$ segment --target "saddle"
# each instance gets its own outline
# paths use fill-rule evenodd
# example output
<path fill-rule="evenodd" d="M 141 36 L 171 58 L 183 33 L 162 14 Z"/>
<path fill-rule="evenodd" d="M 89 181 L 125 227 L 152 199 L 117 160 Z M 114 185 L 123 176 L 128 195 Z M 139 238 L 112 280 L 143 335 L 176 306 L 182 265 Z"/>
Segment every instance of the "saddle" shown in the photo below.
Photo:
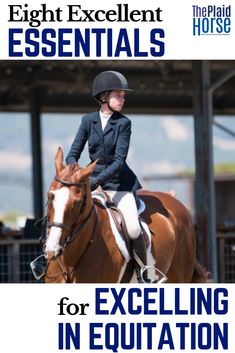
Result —
<path fill-rule="evenodd" d="M 114 204 L 110 199 L 108 194 L 104 191 L 99 191 L 94 194 L 93 199 L 94 203 L 99 206 L 104 208 L 104 207 L 108 208 L 110 214 L 118 231 L 124 242 L 131 259 L 133 258 L 131 244 L 124 217 L 122 213 Z M 132 276 L 134 269 L 134 261 L 128 261 L 126 269 L 121 280 L 121 283 L 129 282 Z M 142 224 L 143 220 L 139 217 L 141 229 L 141 232 L 144 238 L 146 249 L 150 244 L 150 238 Z M 104 199 L 105 205 L 102 202 L 100 198 Z M 137 205 L 138 208 L 138 202 Z M 140 204 L 140 199 L 139 202 Z"/>
<path fill-rule="evenodd" d="M 123 241 L 124 240 L 128 250 L 130 252 L 131 249 L 130 244 L 130 240 L 129 236 L 124 217 L 121 211 L 114 204 L 110 199 L 108 194 L 104 191 L 98 193 L 98 195 L 102 196 L 104 199 L 106 206 L 109 210 L 111 214 L 116 227 L 122 237 Z M 145 242 L 145 246 L 148 247 L 150 242 L 149 237 L 144 228 L 142 224 L 143 220 L 139 215 L 140 224 L 142 232 Z M 94 203 L 102 207 L 104 207 L 100 199 L 95 197 L 96 195 L 93 197 Z M 138 205 L 140 205 L 140 201 L 138 198 L 137 204 L 137 208 L 138 210 Z"/>

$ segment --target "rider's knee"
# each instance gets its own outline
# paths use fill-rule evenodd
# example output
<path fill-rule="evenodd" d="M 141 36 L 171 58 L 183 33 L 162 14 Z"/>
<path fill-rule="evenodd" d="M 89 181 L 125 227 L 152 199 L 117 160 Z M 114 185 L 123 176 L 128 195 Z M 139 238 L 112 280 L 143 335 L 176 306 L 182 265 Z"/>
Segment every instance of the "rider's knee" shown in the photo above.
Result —
<path fill-rule="evenodd" d="M 141 229 L 139 223 L 135 223 L 137 224 L 131 223 L 133 224 L 128 224 L 127 227 L 128 233 L 130 238 L 133 239 L 137 239 L 139 236 L 141 232 Z"/>

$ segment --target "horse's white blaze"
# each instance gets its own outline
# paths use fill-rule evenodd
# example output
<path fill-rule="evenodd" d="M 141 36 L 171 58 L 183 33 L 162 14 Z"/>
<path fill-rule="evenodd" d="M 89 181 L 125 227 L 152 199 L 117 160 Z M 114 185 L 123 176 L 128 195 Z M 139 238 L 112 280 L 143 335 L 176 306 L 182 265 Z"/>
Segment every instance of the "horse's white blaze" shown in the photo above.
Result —
<path fill-rule="evenodd" d="M 55 195 L 53 202 L 54 212 L 54 218 L 51 222 L 56 222 L 63 223 L 65 207 L 68 201 L 69 197 L 69 188 L 67 187 L 62 187 L 62 188 L 51 192 Z M 60 249 L 60 245 L 59 243 L 62 231 L 62 229 L 61 228 L 52 226 L 50 230 L 50 233 L 47 239 L 46 246 L 46 252 L 52 252 L 56 255 L 59 251 Z"/>

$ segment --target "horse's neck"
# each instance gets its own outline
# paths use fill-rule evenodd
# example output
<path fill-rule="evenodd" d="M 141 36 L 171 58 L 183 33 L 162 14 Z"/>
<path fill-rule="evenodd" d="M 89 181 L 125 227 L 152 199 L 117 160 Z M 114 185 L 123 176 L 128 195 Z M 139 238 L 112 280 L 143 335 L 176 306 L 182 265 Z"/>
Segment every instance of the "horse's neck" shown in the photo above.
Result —
<path fill-rule="evenodd" d="M 111 229 L 108 215 L 105 209 L 100 206 L 96 206 L 96 209 L 94 221 L 96 222 L 92 233 L 92 225 L 81 235 L 90 239 L 87 244 L 88 245 L 83 253 L 80 263 L 77 269 L 78 282 L 117 282 L 121 268 L 124 263 L 123 258 L 118 248 Z"/>
<path fill-rule="evenodd" d="M 91 199 L 91 203 L 89 200 L 87 203 L 80 222 L 79 221 L 75 229 L 74 238 L 67 248 L 64 254 L 64 260 L 67 266 L 73 267 L 78 265 L 77 264 L 80 260 L 85 254 L 95 235 L 95 229 L 97 222 L 97 215 L 94 209 L 94 206 Z"/>

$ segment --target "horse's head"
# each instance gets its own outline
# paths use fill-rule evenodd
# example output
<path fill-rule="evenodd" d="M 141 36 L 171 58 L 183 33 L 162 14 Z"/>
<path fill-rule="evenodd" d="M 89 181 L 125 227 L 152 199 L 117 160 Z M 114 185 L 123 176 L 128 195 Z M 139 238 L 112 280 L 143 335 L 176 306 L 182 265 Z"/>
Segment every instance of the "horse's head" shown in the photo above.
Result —
<path fill-rule="evenodd" d="M 72 239 L 77 229 L 77 223 L 83 216 L 87 207 L 89 207 L 87 200 L 87 196 L 90 195 L 89 176 L 95 168 L 96 162 L 94 162 L 84 169 L 77 164 L 64 165 L 63 158 L 63 153 L 61 148 L 59 148 L 55 158 L 55 163 L 56 175 L 50 186 L 48 193 L 48 205 L 47 209 L 48 225 L 48 234 L 46 242 L 45 251 L 48 258 L 57 257 L 60 252 Z"/>

